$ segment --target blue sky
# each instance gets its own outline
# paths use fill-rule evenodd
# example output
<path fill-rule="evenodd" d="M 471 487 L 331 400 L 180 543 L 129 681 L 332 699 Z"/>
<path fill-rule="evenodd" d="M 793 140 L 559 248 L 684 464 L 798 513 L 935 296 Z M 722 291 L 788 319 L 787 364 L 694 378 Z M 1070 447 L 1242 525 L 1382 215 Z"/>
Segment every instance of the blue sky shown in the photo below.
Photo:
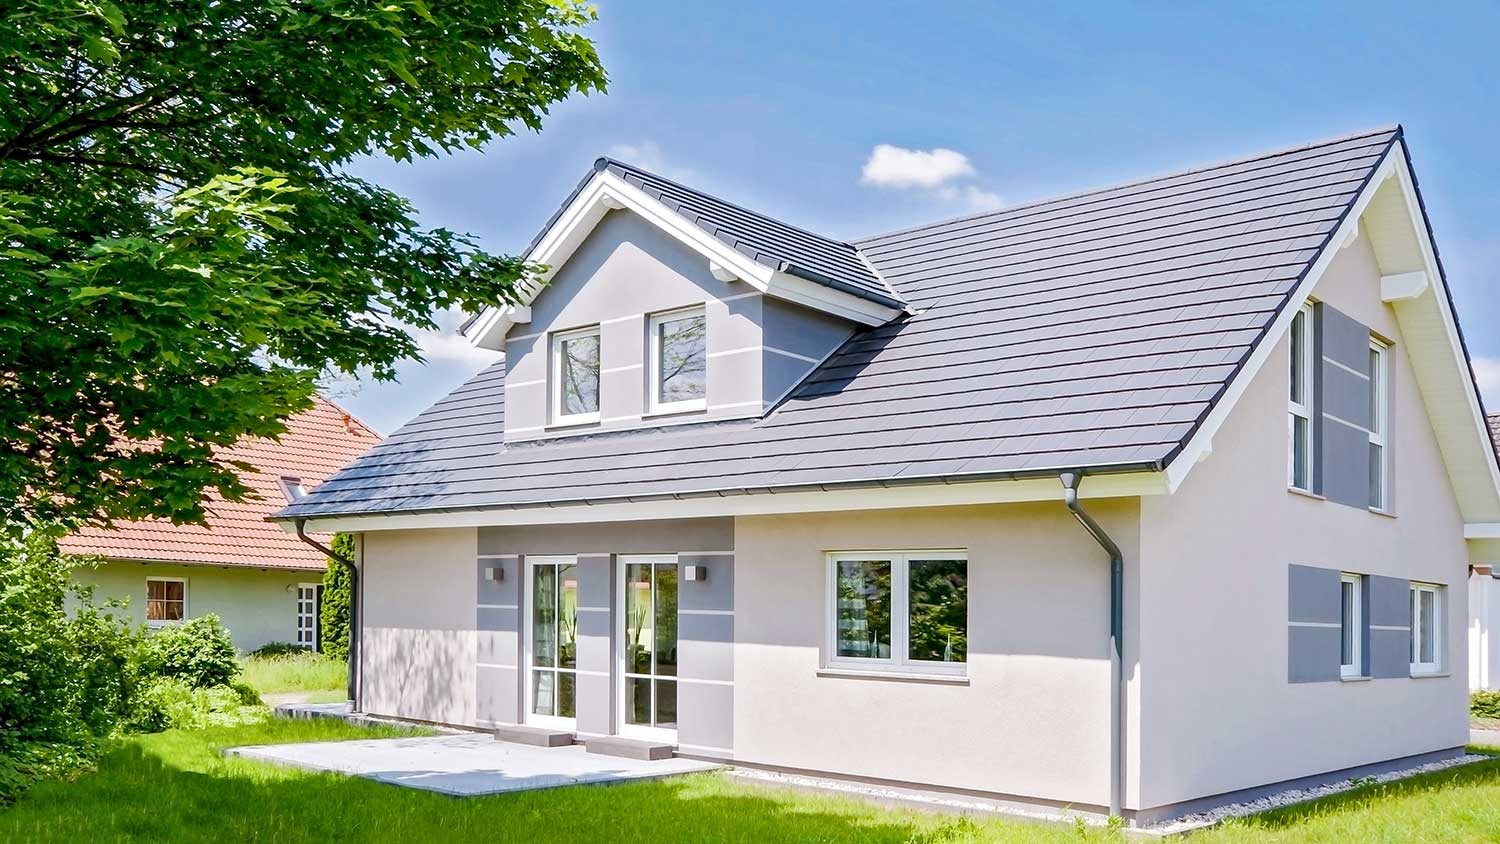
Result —
<path fill-rule="evenodd" d="M 411 198 L 427 223 L 474 233 L 491 251 L 520 252 L 598 155 L 610 154 L 827 235 L 848 238 L 1213 162 L 1396 122 L 1403 123 L 1488 406 L 1500 407 L 1500 135 L 1499 4 L 1309 3 L 921 4 L 767 2 L 736 4 L 602 0 L 592 33 L 611 78 L 609 92 L 556 106 L 542 133 L 501 140 L 482 151 L 411 164 L 363 160 L 354 170 Z M 332 387 L 334 398 L 387 434 L 494 359 L 449 335 L 423 337 L 429 363 L 402 366 L 400 383 L 348 382 Z"/>

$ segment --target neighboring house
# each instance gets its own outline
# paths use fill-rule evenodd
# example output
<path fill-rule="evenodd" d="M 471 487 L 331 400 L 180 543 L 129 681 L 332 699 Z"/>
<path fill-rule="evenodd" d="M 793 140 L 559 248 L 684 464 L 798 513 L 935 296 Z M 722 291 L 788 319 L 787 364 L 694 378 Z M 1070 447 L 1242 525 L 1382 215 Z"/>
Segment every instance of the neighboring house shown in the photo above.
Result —
<path fill-rule="evenodd" d="M 61 541 L 64 552 L 101 556 L 107 561 L 97 569 L 79 569 L 76 579 L 96 587 L 95 599 L 126 598 L 131 617 L 153 627 L 211 613 L 217 614 L 233 634 L 235 646 L 245 652 L 271 642 L 287 642 L 315 648 L 319 643 L 318 612 L 326 557 L 266 519 L 378 442 L 380 436 L 334 403 L 318 395 L 313 408 L 290 419 L 280 440 L 249 439 L 221 452 L 223 458 L 247 462 L 260 471 L 242 476 L 258 497 L 236 504 L 213 495 L 207 506 L 207 526 L 177 525 L 158 519 L 121 523 L 117 529 L 88 528 Z"/>
<path fill-rule="evenodd" d="M 527 257 L 550 268 L 524 304 L 477 314 L 466 335 L 506 356 L 277 517 L 319 531 L 356 531 L 362 607 L 360 706 L 369 713 L 474 727 L 516 724 L 669 743 L 680 753 L 756 766 L 1119 811 L 1140 822 L 1282 784 L 1458 755 L 1467 740 L 1464 616 L 1468 568 L 1500 535 L 1500 473 L 1400 129 L 1394 128 L 844 243 L 796 228 L 622 163 L 601 158 L 532 245 Z M 1112 643 L 1124 646 L 1115 682 Z"/>
<path fill-rule="evenodd" d="M 1472 690 L 1500 690 L 1500 553 L 1492 555 L 1472 568 L 1469 580 L 1468 610 L 1469 682 Z M 1487 417 L 1492 440 L 1500 447 L 1500 413 Z"/>

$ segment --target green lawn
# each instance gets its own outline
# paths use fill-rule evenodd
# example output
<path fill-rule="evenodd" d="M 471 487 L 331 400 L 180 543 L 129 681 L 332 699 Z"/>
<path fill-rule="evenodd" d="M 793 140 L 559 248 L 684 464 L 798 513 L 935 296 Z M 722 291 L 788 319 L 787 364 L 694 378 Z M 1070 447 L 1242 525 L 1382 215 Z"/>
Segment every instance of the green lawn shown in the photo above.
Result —
<path fill-rule="evenodd" d="M 396 735 L 399 731 L 359 729 L 330 721 L 300 722 L 273 721 L 249 726 L 152 735 L 125 740 L 102 760 L 98 770 L 69 783 L 42 783 L 9 810 L 0 810 L 0 841 L 105 844 L 112 842 L 415 842 L 650 842 L 656 844 L 715 842 L 876 842 L 894 844 L 939 844 L 943 842 L 1062 842 L 1121 840 L 1118 832 L 995 820 L 972 821 L 917 812 L 879 809 L 851 800 L 819 797 L 737 783 L 712 774 L 652 783 L 576 788 L 476 799 L 458 799 L 328 774 L 315 774 L 218 756 L 224 746 Z M 1397 786 L 1365 788 L 1331 800 L 1190 836 L 1194 844 L 1289 842 L 1494 842 L 1500 834 L 1500 761 L 1491 762 Z"/>
<path fill-rule="evenodd" d="M 330 702 L 346 700 L 347 674 L 346 664 L 316 653 L 306 652 L 276 656 L 241 658 L 242 678 L 273 704 L 292 695 L 303 702 Z"/>

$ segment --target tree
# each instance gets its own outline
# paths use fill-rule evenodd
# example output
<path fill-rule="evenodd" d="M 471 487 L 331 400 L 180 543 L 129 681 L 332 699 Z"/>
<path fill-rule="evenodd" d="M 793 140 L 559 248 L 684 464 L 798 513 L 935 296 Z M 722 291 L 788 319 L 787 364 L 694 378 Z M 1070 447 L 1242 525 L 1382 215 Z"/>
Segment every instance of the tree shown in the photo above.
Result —
<path fill-rule="evenodd" d="M 206 490 L 239 501 L 249 494 L 234 465 L 215 457 L 215 449 L 247 436 L 277 436 L 288 417 L 307 408 L 319 377 L 360 372 L 390 380 L 396 362 L 421 357 L 408 327 L 435 328 L 434 310 L 512 302 L 532 269 L 517 258 L 488 254 L 466 235 L 421 227 L 406 200 L 345 171 L 355 157 L 384 154 L 403 161 L 481 145 L 524 128 L 538 131 L 548 107 L 574 93 L 602 91 L 607 80 L 592 44 L 582 33 L 595 14 L 576 0 L 391 0 L 379 4 L 350 0 L 17 0 L 0 11 L 0 520 L 11 526 L 56 519 L 66 524 L 153 516 L 201 522 Z"/>
<path fill-rule="evenodd" d="M 329 558 L 322 582 L 323 588 L 319 613 L 319 636 L 321 651 L 334 659 L 347 660 L 349 655 L 350 610 L 352 598 L 352 578 L 346 566 Z M 332 540 L 331 549 L 345 559 L 354 559 L 353 534 L 339 533 Z"/>

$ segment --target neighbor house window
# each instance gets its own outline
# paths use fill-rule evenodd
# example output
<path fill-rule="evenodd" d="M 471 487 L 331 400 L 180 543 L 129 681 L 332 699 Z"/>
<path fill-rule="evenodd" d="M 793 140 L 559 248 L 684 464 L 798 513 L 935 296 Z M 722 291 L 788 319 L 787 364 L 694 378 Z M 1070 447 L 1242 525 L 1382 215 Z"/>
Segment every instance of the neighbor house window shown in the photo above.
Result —
<path fill-rule="evenodd" d="M 649 327 L 651 386 L 651 408 L 653 412 L 670 412 L 700 410 L 706 406 L 706 317 L 702 308 L 656 315 L 650 318 Z"/>
<path fill-rule="evenodd" d="M 943 551 L 937 552 L 868 553 L 842 553 L 829 556 L 829 579 L 832 602 L 829 659 L 829 666 L 962 673 L 967 660 L 967 560 L 964 552 Z"/>
<path fill-rule="evenodd" d="M 600 363 L 600 330 L 596 327 L 554 334 L 552 340 L 552 415 L 554 423 L 567 424 L 594 422 L 599 421 Z"/>
<path fill-rule="evenodd" d="M 291 476 L 281 476 L 278 480 L 278 485 L 286 500 L 290 503 L 295 503 L 307 495 L 307 491 L 299 478 Z"/>
<path fill-rule="evenodd" d="M 1340 655 L 1341 675 L 1345 677 L 1363 676 L 1362 647 L 1363 631 L 1362 576 L 1355 574 L 1343 574 L 1341 578 L 1341 609 L 1340 626 L 1341 640 Z"/>
<path fill-rule="evenodd" d="M 187 583 L 185 579 L 175 578 L 147 578 L 147 589 L 146 618 L 148 624 L 155 625 L 181 621 L 186 617 L 187 595 Z"/>
<path fill-rule="evenodd" d="M 1372 341 L 1369 353 L 1370 394 L 1369 475 L 1369 493 L 1370 507 L 1379 510 L 1388 510 L 1389 482 L 1387 437 L 1388 429 L 1388 384 L 1389 380 L 1388 347 L 1376 341 Z"/>
<path fill-rule="evenodd" d="M 1312 308 L 1310 304 L 1303 306 L 1294 316 L 1291 327 L 1289 415 L 1289 486 L 1306 491 L 1312 491 L 1313 444 L 1312 433 L 1312 411 L 1313 397 L 1312 374 L 1314 370 L 1313 345 L 1314 324 Z"/>
<path fill-rule="evenodd" d="M 1410 661 L 1412 674 L 1437 673 L 1441 668 L 1442 621 L 1443 617 L 1441 609 L 1443 592 L 1441 587 L 1429 584 L 1413 583 L 1410 588 L 1411 610 Z"/>

